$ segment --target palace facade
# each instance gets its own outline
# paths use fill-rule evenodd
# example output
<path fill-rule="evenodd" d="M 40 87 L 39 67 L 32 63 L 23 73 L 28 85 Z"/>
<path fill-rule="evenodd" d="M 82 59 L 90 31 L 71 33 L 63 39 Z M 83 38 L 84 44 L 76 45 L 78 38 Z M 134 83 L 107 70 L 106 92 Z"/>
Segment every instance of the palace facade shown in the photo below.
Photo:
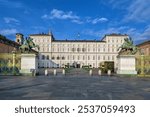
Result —
<path fill-rule="evenodd" d="M 40 49 L 39 50 L 39 67 L 49 68 L 56 67 L 63 67 L 66 65 L 74 66 L 79 68 L 86 65 L 89 65 L 94 68 L 98 68 L 100 65 L 100 63 L 107 61 L 114 62 L 114 65 L 116 69 L 117 67 L 117 63 L 118 47 L 122 45 L 124 41 L 124 38 L 129 38 L 129 36 L 128 35 L 116 34 L 105 35 L 103 39 L 101 40 L 61 40 L 55 39 L 52 33 L 47 33 L 49 34 L 31 34 L 30 37 L 33 38 L 34 43 L 38 45 L 39 45 Z M 17 34 L 16 36 L 16 40 L 18 43 L 22 43 L 22 34 Z"/>

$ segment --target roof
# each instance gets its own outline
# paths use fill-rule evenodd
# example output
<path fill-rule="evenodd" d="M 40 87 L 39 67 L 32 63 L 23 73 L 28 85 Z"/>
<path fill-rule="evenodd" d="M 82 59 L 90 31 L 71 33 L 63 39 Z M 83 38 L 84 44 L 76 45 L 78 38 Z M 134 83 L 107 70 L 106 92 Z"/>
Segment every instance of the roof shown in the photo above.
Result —
<path fill-rule="evenodd" d="M 23 34 L 21 33 L 16 33 L 16 35 L 22 35 L 23 37 Z"/>
<path fill-rule="evenodd" d="M 111 34 L 106 34 L 102 39 L 102 40 L 105 39 L 106 36 L 130 36 L 126 34 L 121 34 L 113 33 Z"/>
<path fill-rule="evenodd" d="M 30 34 L 30 36 L 50 36 L 50 34 L 46 34 L 42 33 L 43 34 Z"/>
<path fill-rule="evenodd" d="M 3 38 L 1 35 L 0 39 L 0 43 L 2 43 L 16 48 L 19 48 L 21 45 L 16 42 L 6 38 L 6 37 L 3 36 Z M 36 50 L 32 49 L 32 52 L 38 53 Z"/>
<path fill-rule="evenodd" d="M 138 46 L 147 45 L 145 44 L 150 44 L 150 40 L 148 40 L 146 41 L 141 43 L 136 46 Z"/>
<path fill-rule="evenodd" d="M 53 33 L 51 32 L 45 33 L 41 32 L 43 33 L 35 34 L 30 34 L 30 36 L 53 36 Z"/>
<path fill-rule="evenodd" d="M 94 40 L 53 40 L 53 42 L 104 42 L 106 41 Z"/>
<path fill-rule="evenodd" d="M 16 42 L 11 40 L 10 40 L 6 38 L 2 38 L 2 36 L 0 39 L 0 43 L 5 43 L 3 44 L 9 45 L 15 47 L 19 47 L 21 45 Z"/>
<path fill-rule="evenodd" d="M 121 34 L 114 33 L 110 34 L 106 34 L 105 36 L 129 36 L 126 34 Z"/>

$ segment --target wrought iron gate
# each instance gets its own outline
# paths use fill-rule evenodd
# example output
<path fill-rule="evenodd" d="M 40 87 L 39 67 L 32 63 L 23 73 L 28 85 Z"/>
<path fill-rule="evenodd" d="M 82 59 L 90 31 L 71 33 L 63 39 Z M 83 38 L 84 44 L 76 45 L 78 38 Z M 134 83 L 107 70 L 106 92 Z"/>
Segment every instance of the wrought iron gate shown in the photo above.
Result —
<path fill-rule="evenodd" d="M 150 56 L 139 55 L 141 56 L 136 56 L 136 69 L 138 73 L 138 74 L 143 75 L 150 75 Z"/>
<path fill-rule="evenodd" d="M 21 67 L 21 58 L 20 54 L 12 53 L 0 53 L 0 75 L 19 75 L 19 71 Z"/>

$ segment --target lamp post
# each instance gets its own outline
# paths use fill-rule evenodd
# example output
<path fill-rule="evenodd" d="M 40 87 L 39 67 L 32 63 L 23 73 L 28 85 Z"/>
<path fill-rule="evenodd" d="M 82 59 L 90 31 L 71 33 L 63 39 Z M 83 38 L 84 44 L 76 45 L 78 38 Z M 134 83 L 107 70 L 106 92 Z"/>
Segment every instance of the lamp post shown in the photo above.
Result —
<path fill-rule="evenodd" d="M 141 58 L 141 74 L 143 77 L 144 73 L 144 55 L 142 53 Z"/>
<path fill-rule="evenodd" d="M 13 75 L 15 75 L 15 71 L 16 61 L 15 62 L 16 56 L 16 51 L 14 50 L 12 51 L 13 55 Z"/>

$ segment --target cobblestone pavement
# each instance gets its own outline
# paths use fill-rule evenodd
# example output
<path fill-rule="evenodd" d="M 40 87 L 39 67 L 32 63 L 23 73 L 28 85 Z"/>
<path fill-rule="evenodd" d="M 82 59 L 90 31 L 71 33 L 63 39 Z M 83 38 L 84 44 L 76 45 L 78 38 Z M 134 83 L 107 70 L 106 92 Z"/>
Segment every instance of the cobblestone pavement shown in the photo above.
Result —
<path fill-rule="evenodd" d="M 3 100 L 5 99 L 10 100 L 10 99 L 14 100 L 19 99 L 23 100 L 32 99 L 37 99 L 62 100 L 74 100 L 79 99 L 88 100 L 114 100 L 119 99 L 117 100 L 128 99 L 150 99 L 150 79 L 148 78 L 121 78 L 113 76 L 87 76 L 66 76 L 59 75 L 55 76 L 39 76 L 35 77 L 19 76 L 0 76 L 0 99 Z"/>

